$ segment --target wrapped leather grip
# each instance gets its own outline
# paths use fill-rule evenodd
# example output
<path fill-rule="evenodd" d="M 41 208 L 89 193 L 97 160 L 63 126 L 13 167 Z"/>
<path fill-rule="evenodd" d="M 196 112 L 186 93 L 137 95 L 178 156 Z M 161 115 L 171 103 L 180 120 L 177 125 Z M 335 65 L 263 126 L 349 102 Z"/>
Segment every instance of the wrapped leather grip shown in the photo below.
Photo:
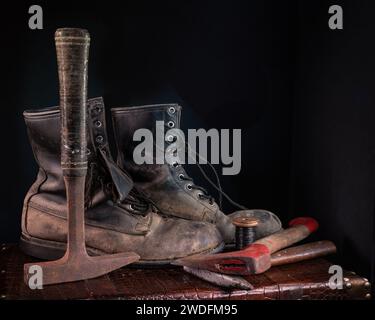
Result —
<path fill-rule="evenodd" d="M 82 176 L 86 174 L 87 168 L 87 138 L 86 121 L 87 83 L 87 78 L 88 58 L 90 39 L 89 33 L 85 29 L 67 28 L 57 29 L 55 35 L 55 39 L 60 89 L 61 127 L 61 167 L 65 176 Z"/>

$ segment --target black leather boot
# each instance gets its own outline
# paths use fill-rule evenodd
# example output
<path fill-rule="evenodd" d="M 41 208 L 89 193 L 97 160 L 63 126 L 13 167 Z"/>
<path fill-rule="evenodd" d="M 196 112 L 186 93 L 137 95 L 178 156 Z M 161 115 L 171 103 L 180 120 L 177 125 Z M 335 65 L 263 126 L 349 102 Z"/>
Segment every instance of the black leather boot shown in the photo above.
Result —
<path fill-rule="evenodd" d="M 156 213 L 154 208 L 146 198 L 133 187 L 132 179 L 115 164 L 110 155 L 106 131 L 103 102 L 101 98 L 88 100 L 88 159 L 89 167 L 86 182 L 86 245 L 89 253 L 95 255 L 128 251 L 136 251 L 141 257 L 141 264 L 165 264 L 182 257 L 200 253 L 210 253 L 220 250 L 223 245 L 221 236 L 214 226 L 204 223 L 164 217 Z M 25 197 L 22 219 L 21 249 L 30 255 L 44 259 L 57 259 L 65 253 L 67 228 L 65 188 L 60 163 L 60 112 L 58 107 L 39 110 L 25 111 L 24 116 L 35 158 L 39 166 L 39 175 Z"/>
<path fill-rule="evenodd" d="M 165 132 L 172 128 L 180 128 L 181 107 L 177 104 L 159 104 L 133 107 L 115 108 L 111 109 L 118 156 L 117 161 L 120 167 L 125 169 L 131 175 L 135 185 L 139 188 L 150 198 L 160 211 L 167 215 L 191 220 L 208 222 L 216 225 L 227 244 L 234 243 L 235 229 L 231 222 L 231 218 L 240 214 L 250 215 L 259 219 L 256 236 L 258 238 L 265 236 L 280 230 L 281 226 L 280 220 L 273 213 L 263 210 L 240 211 L 228 216 L 223 213 L 213 198 L 201 187 L 194 184 L 193 179 L 188 176 L 182 165 L 178 163 L 168 164 L 136 164 L 133 159 L 133 152 L 139 142 L 133 140 L 133 135 L 136 130 L 143 128 L 150 130 L 156 138 L 156 121 L 164 121 Z M 164 149 L 174 140 L 166 137 Z"/>

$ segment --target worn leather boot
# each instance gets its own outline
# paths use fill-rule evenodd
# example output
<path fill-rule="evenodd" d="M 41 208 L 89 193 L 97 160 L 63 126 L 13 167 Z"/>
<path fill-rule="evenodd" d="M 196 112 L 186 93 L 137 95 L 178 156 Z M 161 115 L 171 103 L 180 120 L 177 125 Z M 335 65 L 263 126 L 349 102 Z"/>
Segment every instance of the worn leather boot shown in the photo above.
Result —
<path fill-rule="evenodd" d="M 228 216 L 223 213 L 213 198 L 201 187 L 194 184 L 193 179 L 188 176 L 182 165 L 178 163 L 171 164 L 136 164 L 133 159 L 133 152 L 139 142 L 133 140 L 133 134 L 138 129 L 144 128 L 151 131 L 155 141 L 156 133 L 156 121 L 164 121 L 165 132 L 172 128 L 180 128 L 181 108 L 178 104 L 159 104 L 111 109 L 118 156 L 117 161 L 120 167 L 125 169 L 131 175 L 135 185 L 143 191 L 153 202 L 161 212 L 168 215 L 191 220 L 208 222 L 216 225 L 228 245 L 234 243 L 235 229 L 230 219 L 240 214 L 250 215 L 259 219 L 259 224 L 256 233 L 256 238 L 260 238 L 280 230 L 282 222 L 272 213 L 264 210 L 238 211 Z M 165 148 L 174 140 L 165 138 Z"/>
<path fill-rule="evenodd" d="M 129 251 L 136 251 L 141 257 L 140 264 L 165 264 L 182 257 L 200 253 L 210 253 L 221 250 L 223 244 L 221 236 L 214 226 L 206 223 L 186 221 L 181 219 L 167 218 L 157 214 L 145 197 L 136 190 L 130 177 L 114 163 L 110 155 L 106 131 L 103 102 L 101 98 L 88 100 L 88 162 L 89 166 L 86 184 L 85 206 L 86 230 L 86 244 L 89 254 L 96 255 Z M 60 112 L 58 107 L 32 111 L 25 111 L 24 116 L 35 158 L 39 166 L 39 173 L 36 180 L 25 197 L 22 218 L 21 248 L 29 255 L 44 259 L 57 259 L 65 253 L 67 229 L 65 188 L 60 163 Z"/>

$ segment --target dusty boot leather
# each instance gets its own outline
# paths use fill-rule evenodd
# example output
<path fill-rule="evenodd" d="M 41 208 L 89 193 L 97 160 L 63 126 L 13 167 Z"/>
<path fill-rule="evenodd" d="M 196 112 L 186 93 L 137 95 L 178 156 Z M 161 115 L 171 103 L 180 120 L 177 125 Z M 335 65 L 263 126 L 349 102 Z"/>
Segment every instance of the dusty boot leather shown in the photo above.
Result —
<path fill-rule="evenodd" d="M 171 164 L 136 164 L 133 159 L 133 152 L 139 141 L 133 141 L 133 134 L 137 129 L 144 128 L 150 130 L 156 137 L 156 121 L 164 121 L 165 132 L 172 128 L 180 128 L 181 106 L 174 104 L 159 104 L 133 107 L 117 108 L 111 108 L 118 155 L 117 159 L 119 166 L 125 169 L 131 175 L 135 185 L 139 188 L 150 198 L 160 211 L 168 215 L 191 220 L 208 222 L 216 225 L 222 235 L 225 242 L 229 244 L 234 242 L 235 229 L 230 218 L 223 213 L 215 201 L 202 187 L 195 185 L 193 181 L 187 174 L 182 165 L 177 163 Z M 267 219 L 263 218 L 258 227 L 260 234 L 267 234 L 268 231 L 279 230 L 281 226 L 278 219 Z M 166 137 L 165 149 L 171 141 Z"/>
<path fill-rule="evenodd" d="M 157 214 L 146 198 L 133 187 L 132 179 L 114 163 L 110 155 L 106 131 L 104 106 L 101 98 L 88 100 L 88 172 L 86 182 L 85 196 L 86 244 L 89 254 L 96 255 L 129 251 L 136 251 L 141 257 L 141 264 L 161 264 L 168 263 L 175 259 L 199 253 L 210 253 L 220 250 L 222 246 L 222 239 L 215 227 L 210 224 L 163 217 Z M 58 107 L 32 111 L 25 111 L 24 116 L 34 155 L 39 167 L 38 177 L 25 197 L 22 218 L 21 248 L 29 255 L 44 259 L 57 259 L 65 253 L 67 232 L 65 187 L 60 164 L 60 112 Z"/>

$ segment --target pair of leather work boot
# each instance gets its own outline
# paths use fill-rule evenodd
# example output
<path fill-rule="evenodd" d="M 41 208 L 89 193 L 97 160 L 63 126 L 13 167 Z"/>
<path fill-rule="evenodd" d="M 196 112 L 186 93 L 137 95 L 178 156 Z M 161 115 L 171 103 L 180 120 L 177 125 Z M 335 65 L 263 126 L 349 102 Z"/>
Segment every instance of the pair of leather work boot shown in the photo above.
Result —
<path fill-rule="evenodd" d="M 129 251 L 135 251 L 142 257 L 138 264 L 167 264 L 176 259 L 196 254 L 213 253 L 221 250 L 225 243 L 234 243 L 234 227 L 231 222 L 231 218 L 222 213 L 214 200 L 203 188 L 196 186 L 180 164 L 149 164 L 136 165 L 133 160 L 133 151 L 136 145 L 133 139 L 133 133 L 140 128 L 146 128 L 155 132 L 155 121 L 164 121 L 168 128 L 179 127 L 181 107 L 173 104 L 111 109 L 118 155 L 117 164 L 111 157 L 106 129 L 105 112 L 102 97 L 88 100 L 88 169 L 85 200 L 86 244 L 89 254 L 96 255 Z M 39 167 L 39 172 L 36 180 L 29 190 L 24 201 L 22 220 L 21 248 L 29 255 L 44 259 L 58 259 L 65 253 L 67 229 L 65 188 L 60 163 L 60 111 L 58 106 L 39 110 L 24 111 L 24 116 L 33 152 Z M 257 231 L 258 238 L 277 231 L 281 228 L 281 223 L 275 215 L 265 211 L 247 212 L 261 219 Z"/>

